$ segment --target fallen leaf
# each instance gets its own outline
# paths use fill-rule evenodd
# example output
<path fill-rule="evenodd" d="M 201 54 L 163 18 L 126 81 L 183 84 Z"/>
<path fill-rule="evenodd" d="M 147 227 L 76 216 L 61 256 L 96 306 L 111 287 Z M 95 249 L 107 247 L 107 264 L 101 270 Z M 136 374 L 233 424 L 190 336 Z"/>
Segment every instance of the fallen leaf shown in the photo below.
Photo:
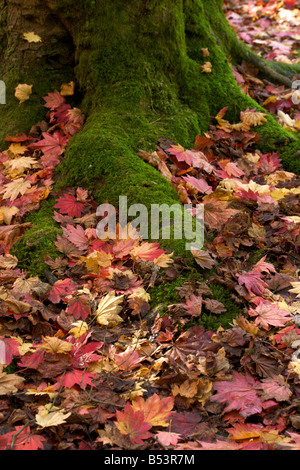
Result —
<path fill-rule="evenodd" d="M 151 437 L 153 435 L 149 431 L 153 425 L 145 421 L 143 412 L 139 411 L 134 411 L 133 407 L 127 402 L 123 412 L 119 411 L 116 411 L 116 415 L 117 421 L 114 423 L 121 433 L 121 434 L 129 436 L 130 441 L 134 444 L 143 444 L 143 441 Z"/>
<path fill-rule="evenodd" d="M 103 326 L 114 326 L 119 324 L 123 322 L 123 319 L 118 315 L 122 310 L 123 299 L 124 297 L 123 295 L 119 296 L 115 296 L 115 292 L 110 292 L 100 300 L 95 314 L 98 323 Z"/>
<path fill-rule="evenodd" d="M 33 32 L 27 32 L 29 33 L 24 33 L 23 36 L 24 39 L 31 43 L 36 43 L 41 42 L 41 37 Z"/>
<path fill-rule="evenodd" d="M 165 427 L 169 426 L 169 418 L 171 415 L 172 410 L 174 406 L 174 397 L 166 397 L 160 398 L 160 395 L 155 394 L 145 400 L 141 397 L 139 397 L 132 402 L 132 406 L 135 411 L 139 411 L 143 413 L 145 421 L 149 423 L 153 426 L 160 426 Z"/>
<path fill-rule="evenodd" d="M 32 93 L 32 89 L 33 85 L 21 84 L 19 84 L 15 89 L 15 97 L 18 99 L 20 104 L 21 104 L 30 98 L 30 96 Z"/>

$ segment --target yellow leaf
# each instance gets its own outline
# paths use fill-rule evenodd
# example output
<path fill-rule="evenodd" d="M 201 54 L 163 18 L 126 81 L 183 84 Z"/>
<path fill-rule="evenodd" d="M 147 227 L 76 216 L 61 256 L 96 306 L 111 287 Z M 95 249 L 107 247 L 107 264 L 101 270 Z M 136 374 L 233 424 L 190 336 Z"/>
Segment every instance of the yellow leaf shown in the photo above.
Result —
<path fill-rule="evenodd" d="M 107 253 L 103 251 L 94 251 L 86 257 L 82 256 L 80 257 L 80 261 L 85 263 L 88 272 L 99 274 L 103 268 L 109 267 L 111 264 L 113 257 L 110 253 Z"/>
<path fill-rule="evenodd" d="M 64 341 L 56 337 L 50 337 L 48 336 L 43 338 L 43 342 L 39 345 L 38 345 L 37 349 L 41 349 L 46 351 L 47 353 L 58 354 L 66 354 L 70 351 L 72 350 L 73 346 L 72 344 L 66 341 Z"/>
<path fill-rule="evenodd" d="M 62 84 L 60 94 L 63 96 L 72 96 L 74 94 L 75 84 L 72 80 L 71 82 Z"/>
<path fill-rule="evenodd" d="M 284 198 L 284 197 L 290 193 L 290 190 L 286 188 L 279 188 L 281 189 L 272 190 L 270 193 L 271 197 L 276 201 L 277 201 Z"/>
<path fill-rule="evenodd" d="M 3 367 L 0 363 L 0 395 L 5 395 L 17 392 L 18 388 L 18 386 L 22 383 L 23 383 L 24 379 L 14 374 L 7 374 L 3 372 L 2 373 Z"/>
<path fill-rule="evenodd" d="M 201 48 L 202 52 L 204 57 L 208 57 L 210 54 L 208 48 Z"/>
<path fill-rule="evenodd" d="M 76 338 L 78 338 L 84 334 L 88 331 L 88 326 L 86 322 L 82 321 L 79 321 L 72 324 L 73 328 L 69 330 L 69 333 L 73 335 Z"/>
<path fill-rule="evenodd" d="M 43 428 L 53 426 L 57 426 L 65 423 L 67 418 L 71 415 L 71 412 L 67 413 L 66 414 L 60 411 L 48 411 L 47 405 L 46 407 L 42 406 L 40 407 L 39 408 L 39 412 L 36 416 L 36 422 L 39 426 Z M 53 406 L 52 409 L 56 409 Z"/>
<path fill-rule="evenodd" d="M 16 215 L 19 211 L 20 210 L 16 207 L 14 206 L 10 207 L 2 206 L 0 207 L 0 211 L 1 219 L 0 224 L 5 223 L 3 224 L 10 225 L 12 219 L 14 215 Z"/>
<path fill-rule="evenodd" d="M 23 178 L 19 178 L 7 184 L 4 189 L 3 199 L 10 199 L 10 201 L 14 201 L 18 196 L 19 194 L 22 195 L 29 189 L 30 189 L 31 185 L 30 181 L 25 181 L 25 179 Z"/>
<path fill-rule="evenodd" d="M 41 42 L 41 37 L 36 34 L 33 32 L 27 32 L 29 33 L 24 33 L 23 36 L 24 39 L 31 43 L 32 42 L 36 43 Z"/>
<path fill-rule="evenodd" d="M 17 266 L 18 262 L 18 258 L 15 256 L 8 254 L 4 255 L 6 256 L 0 256 L 0 268 L 3 269 L 13 269 Z"/>
<path fill-rule="evenodd" d="M 170 263 L 171 264 L 174 263 L 174 260 L 172 259 L 173 253 L 169 254 L 169 255 L 165 253 L 161 255 L 153 261 L 155 265 L 159 267 L 164 268 L 168 267 Z"/>
<path fill-rule="evenodd" d="M 96 313 L 97 321 L 100 325 L 107 326 L 115 326 L 124 321 L 118 314 L 122 311 L 122 304 L 124 296 L 115 296 L 115 292 L 111 292 L 105 296 L 100 300 Z"/>
<path fill-rule="evenodd" d="M 212 64 L 209 62 L 205 62 L 205 64 L 203 65 L 201 65 L 202 71 L 202 73 L 211 73 L 212 71 Z"/>
<path fill-rule="evenodd" d="M 289 292 L 296 294 L 297 294 L 297 298 L 300 298 L 300 282 L 292 282 L 291 284 L 293 288 L 294 289 L 290 289 Z"/>
<path fill-rule="evenodd" d="M 30 157 L 20 157 L 9 161 L 4 164 L 6 168 L 9 172 L 15 172 L 16 176 L 18 174 L 23 174 L 26 169 L 30 169 L 32 165 L 36 163 L 36 160 Z"/>
<path fill-rule="evenodd" d="M 32 86 L 34 85 L 20 84 L 15 88 L 15 97 L 19 100 L 20 104 L 21 104 L 27 100 L 28 100 L 32 92 Z"/>
<path fill-rule="evenodd" d="M 8 150 L 15 155 L 25 154 L 23 153 L 26 151 L 27 147 L 22 145 L 19 143 L 12 143 L 9 148 Z"/>
<path fill-rule="evenodd" d="M 259 112 L 255 111 L 244 111 L 246 112 L 241 112 L 241 120 L 243 124 L 243 129 L 245 130 L 249 130 L 252 126 L 256 126 L 264 124 L 262 123 L 267 121 L 266 117 L 266 113 Z"/>

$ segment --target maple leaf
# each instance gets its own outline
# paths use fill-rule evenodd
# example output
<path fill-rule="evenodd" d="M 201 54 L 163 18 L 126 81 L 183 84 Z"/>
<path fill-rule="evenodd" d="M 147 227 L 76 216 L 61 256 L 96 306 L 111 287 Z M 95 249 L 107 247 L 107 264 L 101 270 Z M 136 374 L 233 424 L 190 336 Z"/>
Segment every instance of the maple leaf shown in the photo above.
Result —
<path fill-rule="evenodd" d="M 0 340 L 0 364 L 10 365 L 12 361 L 14 356 L 19 356 L 19 342 L 14 338 L 3 338 L 1 339 Z"/>
<path fill-rule="evenodd" d="M 31 186 L 31 185 L 30 181 L 24 179 L 26 178 L 19 178 L 9 183 L 4 186 L 4 187 L 1 191 L 3 194 L 3 199 L 9 199 L 13 202 L 17 198 L 19 194 L 23 196 L 26 192 Z"/>
<path fill-rule="evenodd" d="M 81 217 L 82 212 L 84 208 L 84 204 L 83 203 L 78 201 L 73 195 L 65 194 L 57 200 L 57 202 L 54 207 L 55 208 L 59 209 L 60 213 L 62 214 L 66 214 L 71 217 Z"/>
<path fill-rule="evenodd" d="M 87 343 L 89 335 L 83 336 L 82 334 L 78 340 L 74 343 L 71 353 L 73 360 L 72 365 L 75 369 L 86 368 L 88 364 L 92 362 L 96 362 L 104 358 L 100 355 L 93 353 L 103 347 L 104 342 L 94 342 L 94 341 Z M 75 341 L 73 337 L 68 337 L 68 341 L 72 343 Z"/>
<path fill-rule="evenodd" d="M 42 343 L 37 346 L 37 349 L 41 349 L 47 352 L 47 353 L 56 354 L 68 354 L 72 349 L 72 345 L 66 341 L 64 341 L 56 337 L 54 337 L 46 336 L 45 338 L 44 336 Z"/>
<path fill-rule="evenodd" d="M 202 311 L 203 300 L 202 296 L 198 296 L 192 295 L 186 302 L 185 306 L 184 304 L 184 309 L 193 316 L 195 317 L 199 317 L 201 315 Z"/>
<path fill-rule="evenodd" d="M 21 84 L 19 84 L 15 89 L 15 96 L 19 101 L 20 105 L 21 104 L 30 98 L 31 92 L 32 94 L 32 89 L 33 85 Z"/>
<path fill-rule="evenodd" d="M 57 382 L 63 386 L 67 388 L 71 388 L 75 385 L 79 385 L 81 389 L 85 389 L 88 385 L 93 385 L 92 380 L 95 379 L 95 375 L 88 372 L 77 369 L 72 369 L 71 371 L 67 371 L 64 375 L 57 378 Z"/>
<path fill-rule="evenodd" d="M 243 124 L 243 125 L 242 129 L 246 131 L 250 129 L 253 126 L 263 125 L 263 122 L 267 122 L 266 115 L 267 117 L 266 113 L 258 112 L 257 113 L 256 109 L 251 110 L 247 109 L 247 110 L 241 112 L 241 120 Z"/>
<path fill-rule="evenodd" d="M 44 155 L 50 157 L 57 157 L 61 155 L 64 151 L 67 143 L 69 139 L 65 136 L 62 136 L 60 132 L 56 131 L 52 135 L 47 132 L 42 132 L 43 139 L 35 143 L 29 145 L 28 147 L 32 149 L 41 149 Z"/>
<path fill-rule="evenodd" d="M 149 423 L 153 426 L 159 426 L 166 427 L 170 425 L 168 419 L 171 415 L 172 410 L 174 406 L 174 396 L 161 398 L 156 394 L 155 394 L 145 400 L 141 397 L 139 397 L 132 402 L 132 406 L 135 411 L 139 411 L 143 413 L 145 421 Z"/>
<path fill-rule="evenodd" d="M 54 426 L 57 426 L 65 423 L 67 418 L 71 416 L 71 412 L 67 413 L 64 413 L 60 411 L 49 411 L 49 407 L 45 406 L 43 406 L 39 407 L 39 411 L 37 415 L 36 413 L 35 419 L 38 426 L 42 428 Z M 54 409 L 56 408 L 55 406 Z"/>
<path fill-rule="evenodd" d="M 216 401 L 220 403 L 226 403 L 227 405 L 223 411 L 228 412 L 234 410 L 238 410 L 243 417 L 248 417 L 254 414 L 260 413 L 262 410 L 262 402 L 258 394 L 258 390 L 261 388 L 259 383 L 249 374 L 243 375 L 237 372 L 233 372 L 233 377 L 232 381 L 218 381 L 214 383 L 214 391 L 218 392 L 209 399 L 212 401 Z"/>
<path fill-rule="evenodd" d="M 204 179 L 205 178 L 198 179 L 194 177 L 190 176 L 186 176 L 188 177 L 183 177 L 183 180 L 192 185 L 199 193 L 206 194 L 211 194 L 213 191 L 211 187 L 211 186 L 208 185 Z"/>
<path fill-rule="evenodd" d="M 300 450 L 300 435 L 299 433 L 289 432 L 286 434 L 291 438 L 293 442 L 287 443 L 278 443 L 277 446 L 279 446 L 280 449 L 287 450 L 285 449 L 294 450 Z"/>
<path fill-rule="evenodd" d="M 232 428 L 227 430 L 230 436 L 230 439 L 237 441 L 249 440 L 254 439 L 258 439 L 262 437 L 262 427 L 261 425 L 257 425 L 250 423 L 234 423 Z"/>
<path fill-rule="evenodd" d="M 76 284 L 70 279 L 67 278 L 63 280 L 58 280 L 53 286 L 49 294 L 48 293 L 48 298 L 51 302 L 55 303 L 59 303 L 61 300 L 65 300 L 67 296 L 72 294 L 77 288 Z"/>
<path fill-rule="evenodd" d="M 252 271 L 259 271 L 260 273 L 264 272 L 269 273 L 274 272 L 272 273 L 276 273 L 276 270 L 273 264 L 266 262 L 265 263 L 266 256 L 265 256 L 255 264 Z"/>
<path fill-rule="evenodd" d="M 144 440 L 149 438 L 153 435 L 149 431 L 153 425 L 145 421 L 143 412 L 139 411 L 134 411 L 133 407 L 127 401 L 123 412 L 116 411 L 116 416 L 117 420 L 115 424 L 121 434 L 129 436 L 130 441 L 134 444 L 143 444 Z"/>
<path fill-rule="evenodd" d="M 160 431 L 156 433 L 155 436 L 157 439 L 162 445 L 167 447 L 173 445 L 171 446 L 176 446 L 178 442 L 181 438 L 181 435 L 173 432 L 168 432 Z"/>
<path fill-rule="evenodd" d="M 44 450 L 44 446 L 43 444 L 47 440 L 42 436 L 32 434 L 29 426 L 24 427 L 22 426 L 17 426 L 14 431 L 4 434 L 0 438 L 0 450 L 10 450 L 14 437 L 15 439 L 13 446 L 13 450 L 40 450 L 38 449 Z"/>
<path fill-rule="evenodd" d="M 74 93 L 75 85 L 74 81 L 72 81 L 68 83 L 64 83 L 61 85 L 61 89 L 60 94 L 63 96 L 72 96 Z"/>
<path fill-rule="evenodd" d="M 190 166 L 192 165 L 193 157 L 192 158 L 192 153 L 190 150 L 186 150 L 179 144 L 177 145 L 172 145 L 168 150 L 167 148 L 167 152 L 176 157 L 176 159 L 180 162 L 184 162 Z"/>
<path fill-rule="evenodd" d="M 4 366 L 0 365 L 0 395 L 4 395 L 11 394 L 17 392 L 19 386 L 23 383 L 24 379 L 20 377 L 15 374 L 8 374 L 4 372 L 3 371 L 3 367 Z"/>
<path fill-rule="evenodd" d="M 133 350 L 131 346 L 128 346 L 124 352 L 117 354 L 114 355 L 114 360 L 120 370 L 127 371 L 131 370 L 137 367 L 138 367 L 139 363 L 143 360 L 140 356 L 138 352 L 139 351 Z"/>
<path fill-rule="evenodd" d="M 120 324 L 124 320 L 118 315 L 122 310 L 122 306 L 124 295 L 119 296 L 115 296 L 115 292 L 109 292 L 106 296 L 102 297 L 98 305 L 96 313 L 97 322 L 101 325 L 106 326 L 112 326 Z"/>
<path fill-rule="evenodd" d="M 157 243 L 142 242 L 139 246 L 133 248 L 130 253 L 131 257 L 136 260 L 147 261 L 153 261 L 163 254 L 165 254 L 165 251 L 159 248 L 159 244 Z"/>
<path fill-rule="evenodd" d="M 202 71 L 202 73 L 211 73 L 212 71 L 212 66 L 211 62 L 207 61 L 204 65 L 201 65 Z"/>
<path fill-rule="evenodd" d="M 65 103 L 66 100 L 65 99 L 58 91 L 59 90 L 56 90 L 52 93 L 48 93 L 48 95 L 42 98 L 44 99 L 46 103 L 47 104 L 43 105 L 51 110 L 54 110 L 58 108 Z"/>
<path fill-rule="evenodd" d="M 261 273 L 258 271 L 252 271 L 250 272 L 241 274 L 237 274 L 238 282 L 241 285 L 245 285 L 246 288 L 251 295 L 256 294 L 260 296 L 264 293 L 267 288 L 268 290 L 268 285 L 261 277 Z"/>
<path fill-rule="evenodd" d="M 13 218 L 19 211 L 19 210 L 16 206 L 8 207 L 4 206 L 0 206 L 0 223 L 3 223 L 7 225 L 10 225 Z"/>
<path fill-rule="evenodd" d="M 289 311 L 280 308 L 277 302 L 260 302 L 258 306 L 254 309 L 249 309 L 248 314 L 251 316 L 256 317 L 255 324 L 262 327 L 267 330 L 272 326 L 283 327 L 290 321 L 291 321 L 292 317 Z"/>
<path fill-rule="evenodd" d="M 75 320 L 85 320 L 91 313 L 91 307 L 87 297 L 83 296 L 78 296 L 68 301 L 68 305 L 66 311 L 68 314 L 73 316 Z"/>
<path fill-rule="evenodd" d="M 205 196 L 203 199 L 204 207 L 204 216 L 205 224 L 214 229 L 218 229 L 229 220 L 232 216 L 236 215 L 239 211 L 230 207 L 228 201 L 224 201 L 217 199 L 213 194 Z"/>
<path fill-rule="evenodd" d="M 263 393 L 261 398 L 265 401 L 272 399 L 274 399 L 279 402 L 282 401 L 288 401 L 293 393 L 282 375 L 278 375 L 270 378 L 263 379 L 262 382 Z"/>
<path fill-rule="evenodd" d="M 300 282 L 291 282 L 291 284 L 293 288 L 294 289 L 290 289 L 289 292 L 296 294 L 297 294 L 296 298 L 300 298 Z"/>
<path fill-rule="evenodd" d="M 195 260 L 199 266 L 204 269 L 212 269 L 213 267 L 216 263 L 216 261 L 212 259 L 208 251 L 200 250 L 195 250 L 191 249 L 191 252 Z"/>
<path fill-rule="evenodd" d="M 71 324 L 73 328 L 70 329 L 68 333 L 73 335 L 75 339 L 79 338 L 87 332 L 89 327 L 88 326 L 86 322 L 82 321 L 78 321 Z"/>
<path fill-rule="evenodd" d="M 85 263 L 87 271 L 91 273 L 95 273 L 97 274 L 101 273 L 102 269 L 109 267 L 112 263 L 113 257 L 111 253 L 106 253 L 106 252 L 102 250 L 100 251 L 95 251 L 89 254 L 87 257 L 83 256 L 80 257 L 80 262 Z"/>
<path fill-rule="evenodd" d="M 65 226 L 67 227 L 63 227 L 63 232 L 66 238 L 77 247 L 80 251 L 86 251 L 89 245 L 89 242 L 85 234 L 85 231 L 81 225 L 74 226 L 70 225 Z"/>
<path fill-rule="evenodd" d="M 41 42 L 41 37 L 36 34 L 33 32 L 27 32 L 29 33 L 24 33 L 23 36 L 24 39 L 31 43 L 36 43 Z"/>
<path fill-rule="evenodd" d="M 16 174 L 20 173 L 24 173 L 25 168 L 26 169 L 30 169 L 32 165 L 36 163 L 36 159 L 29 157 L 21 157 L 10 160 L 4 164 L 6 168 L 8 168 L 10 172 L 15 172 Z"/>

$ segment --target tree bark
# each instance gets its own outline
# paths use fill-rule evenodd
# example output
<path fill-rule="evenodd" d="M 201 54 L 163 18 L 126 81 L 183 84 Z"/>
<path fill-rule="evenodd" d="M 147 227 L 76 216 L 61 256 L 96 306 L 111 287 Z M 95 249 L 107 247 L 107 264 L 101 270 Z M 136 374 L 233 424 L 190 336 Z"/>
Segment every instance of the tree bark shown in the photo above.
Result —
<path fill-rule="evenodd" d="M 178 202 L 177 195 L 169 183 L 155 170 L 137 157 L 138 149 L 153 150 L 159 138 L 164 136 L 190 148 L 197 134 L 205 132 L 219 110 L 225 106 L 229 107 L 227 118 L 233 122 L 239 119 L 240 111 L 249 108 L 265 111 L 252 99 L 241 93 L 233 75 L 229 61 L 240 61 L 247 55 L 223 14 L 222 0 L 28 0 L 0 0 L 1 22 L 0 77 L 7 84 L 7 105 L 0 110 L 1 127 L 0 136 L 2 143 L 6 134 L 26 131 L 42 117 L 41 97 L 68 81 L 75 79 L 79 106 L 88 118 L 83 130 L 72 139 L 65 158 L 59 168 L 58 181 L 60 185 L 69 185 L 89 188 L 99 203 L 106 201 L 117 205 L 120 195 L 127 195 L 129 204 L 142 203 L 146 205 Z M 298 156 L 300 145 L 295 135 L 283 129 L 272 116 L 268 114 L 268 122 L 256 130 L 261 135 L 260 146 L 263 151 L 272 150 L 279 139 L 283 144 L 282 148 L 277 148 L 287 170 L 298 172 L 300 167 Z M 20 108 L 14 97 L 14 89 L 18 83 L 33 84 L 32 98 Z M 206 61 L 201 48 L 208 48 L 213 72 L 204 74 L 201 67 Z M 31 31 L 41 36 L 42 43 L 27 43 L 23 38 L 23 33 Z M 180 251 L 182 247 L 172 244 L 171 249 Z"/>

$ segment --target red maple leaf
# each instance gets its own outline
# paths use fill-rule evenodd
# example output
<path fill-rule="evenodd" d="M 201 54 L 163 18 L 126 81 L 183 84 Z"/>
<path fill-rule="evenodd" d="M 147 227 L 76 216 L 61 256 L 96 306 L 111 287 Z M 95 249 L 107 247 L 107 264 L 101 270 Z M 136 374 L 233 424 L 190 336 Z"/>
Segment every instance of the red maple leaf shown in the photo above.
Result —
<path fill-rule="evenodd" d="M 132 349 L 129 345 L 126 350 L 124 352 L 117 354 L 115 354 L 114 359 L 120 370 L 122 370 L 126 371 L 131 370 L 137 367 L 142 360 L 142 359 L 137 351 Z"/>
<path fill-rule="evenodd" d="M 19 343 L 16 339 L 12 338 L 4 338 L 0 337 L 0 364 L 4 364 L 9 365 L 12 361 L 14 356 L 19 356 Z"/>
<path fill-rule="evenodd" d="M 85 389 L 88 385 L 93 385 L 92 381 L 96 376 L 86 371 L 81 370 L 77 369 L 73 369 L 73 370 L 67 372 L 61 376 L 57 378 L 57 382 L 63 386 L 67 388 L 71 388 L 75 385 L 79 385 L 81 389 Z"/>
<path fill-rule="evenodd" d="M 77 288 L 76 284 L 71 279 L 65 278 L 67 279 L 57 281 L 53 286 L 48 296 L 48 298 L 51 302 L 55 303 L 59 303 L 61 300 L 65 300 L 65 297 L 72 294 Z"/>
<path fill-rule="evenodd" d="M 68 305 L 66 311 L 68 314 L 73 316 L 75 320 L 80 320 L 78 319 L 85 320 L 91 313 L 91 307 L 86 297 L 84 296 L 78 296 L 68 301 Z"/>
<path fill-rule="evenodd" d="M 253 271 L 246 273 L 246 272 L 242 274 L 237 274 L 238 282 L 241 285 L 245 285 L 246 288 L 250 294 L 253 294 L 262 295 L 268 287 L 268 285 L 261 277 L 261 273 L 257 270 L 258 271 Z"/>
<path fill-rule="evenodd" d="M 89 335 L 84 335 L 77 339 L 76 341 L 74 337 L 70 337 L 66 340 L 74 344 L 73 348 L 71 351 L 71 355 L 73 358 L 72 367 L 73 365 L 74 369 L 86 368 L 88 363 L 98 361 L 102 359 L 102 355 L 94 354 L 94 353 L 102 348 L 104 344 L 103 342 L 96 342 L 94 341 L 87 343 Z"/>
<path fill-rule="evenodd" d="M 73 195 L 66 194 L 59 198 L 58 198 L 57 202 L 54 207 L 54 208 L 59 209 L 60 214 L 65 214 L 71 217 L 81 217 L 82 212 L 84 208 L 84 207 L 83 203 L 79 202 Z"/>
<path fill-rule="evenodd" d="M 44 450 L 44 446 L 43 443 L 47 440 L 43 436 L 31 434 L 30 427 L 28 426 L 22 430 L 22 426 L 17 426 L 14 431 L 5 434 L 0 437 L 0 450 L 9 450 L 12 445 L 12 441 L 15 435 L 19 432 L 17 436 L 13 445 L 12 450 L 37 450 L 39 449 Z"/>
<path fill-rule="evenodd" d="M 144 413 L 140 411 L 134 411 L 133 407 L 127 402 L 123 412 L 116 411 L 116 416 L 117 420 L 115 423 L 116 426 L 123 435 L 129 435 L 130 441 L 134 444 L 143 444 L 143 440 L 150 438 L 152 435 L 149 431 L 152 426 L 150 423 L 146 422 L 144 417 Z"/>
<path fill-rule="evenodd" d="M 29 145 L 28 147 L 32 149 L 41 149 L 44 155 L 50 157 L 57 157 L 61 155 L 64 151 L 69 139 L 65 136 L 63 136 L 60 132 L 56 131 L 52 135 L 47 132 L 42 132 L 43 139 L 39 141 Z"/>

